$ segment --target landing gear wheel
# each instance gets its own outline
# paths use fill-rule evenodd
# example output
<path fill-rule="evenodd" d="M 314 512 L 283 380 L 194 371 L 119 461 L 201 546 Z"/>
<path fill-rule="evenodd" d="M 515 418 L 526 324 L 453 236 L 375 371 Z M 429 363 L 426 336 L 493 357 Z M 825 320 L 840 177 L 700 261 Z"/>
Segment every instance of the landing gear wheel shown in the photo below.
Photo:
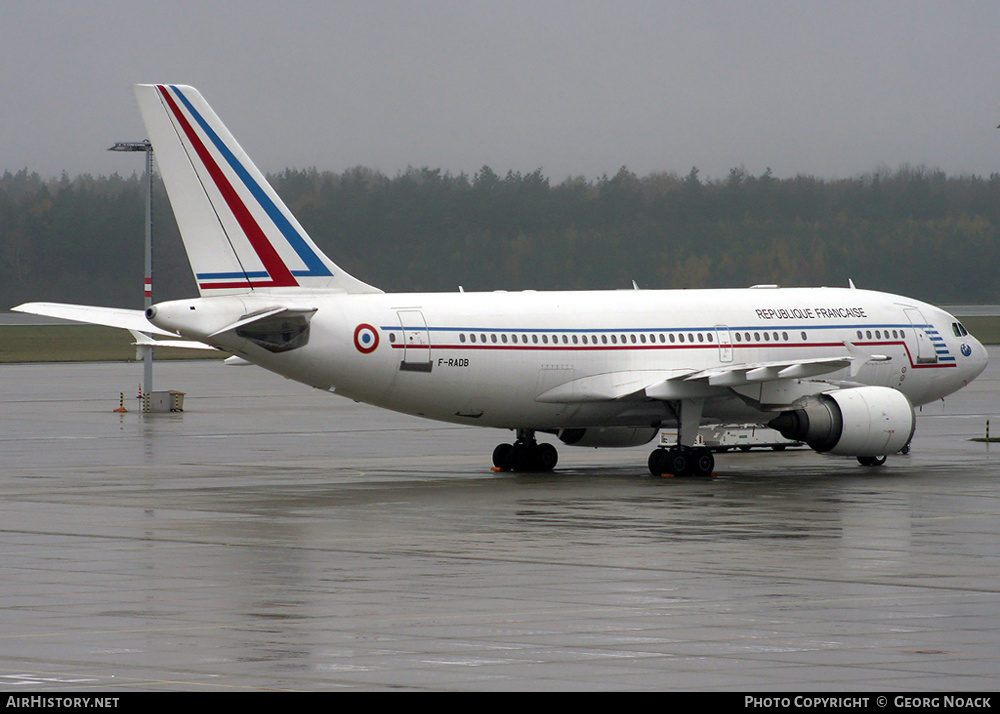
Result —
<path fill-rule="evenodd" d="M 678 449 L 672 449 L 668 457 L 667 462 L 669 466 L 669 472 L 678 477 L 682 477 L 688 475 L 690 470 L 693 466 L 691 456 L 686 450 Z"/>
<path fill-rule="evenodd" d="M 512 447 L 511 454 L 511 471 L 520 472 L 533 471 L 534 459 L 534 455 L 537 450 L 535 445 L 519 442 L 515 442 Z"/>
<path fill-rule="evenodd" d="M 663 476 L 667 471 L 666 465 L 667 450 L 662 448 L 656 448 L 649 454 L 647 465 L 652 476 Z"/>
<path fill-rule="evenodd" d="M 691 475 L 700 476 L 710 476 L 714 469 L 714 456 L 710 450 L 706 448 L 693 449 L 686 447 L 670 447 L 668 448 L 658 448 L 652 451 L 648 459 L 648 467 L 651 474 L 655 476 L 662 476 L 668 474 L 678 477 Z"/>
<path fill-rule="evenodd" d="M 507 443 L 501 443 L 494 448 L 492 459 L 494 466 L 500 470 L 507 471 L 511 470 L 512 462 L 511 453 L 513 446 Z"/>
<path fill-rule="evenodd" d="M 494 448 L 492 459 L 495 468 L 502 471 L 523 472 L 549 472 L 553 470 L 558 460 L 558 452 L 552 444 L 546 443 L 539 444 L 534 440 L 533 432 L 523 430 L 518 432 L 518 439 L 512 444 L 503 443 Z"/>
<path fill-rule="evenodd" d="M 544 472 L 551 472 L 555 467 L 558 460 L 558 453 L 556 448 L 550 443 L 543 443 L 538 445 L 537 450 L 537 458 L 538 470 Z"/>
<path fill-rule="evenodd" d="M 709 449 L 700 449 L 695 452 L 693 461 L 694 473 L 699 476 L 710 476 L 714 469 L 714 456 Z"/>
<path fill-rule="evenodd" d="M 856 458 L 862 466 L 882 466 L 886 461 L 887 456 L 860 456 Z"/>

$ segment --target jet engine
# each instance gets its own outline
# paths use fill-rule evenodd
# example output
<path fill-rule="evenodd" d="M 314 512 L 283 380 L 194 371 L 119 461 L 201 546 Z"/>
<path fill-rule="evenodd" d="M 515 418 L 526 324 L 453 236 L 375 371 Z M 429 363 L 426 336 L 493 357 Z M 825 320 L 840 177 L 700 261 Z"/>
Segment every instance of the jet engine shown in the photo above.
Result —
<path fill-rule="evenodd" d="M 780 432 L 785 438 L 804 442 L 818 452 L 864 457 L 883 456 L 899 451 L 909 443 L 915 428 L 915 413 L 907 397 L 900 392 L 890 388 L 873 386 L 844 389 L 820 394 L 815 402 L 803 408 L 784 412 L 769 422 L 768 426 Z"/>
<path fill-rule="evenodd" d="M 655 438 L 660 429 L 647 427 L 634 428 L 630 427 L 592 427 L 590 428 L 575 428 L 559 430 L 557 436 L 565 444 L 574 446 L 593 447 L 629 447 L 643 445 Z"/>

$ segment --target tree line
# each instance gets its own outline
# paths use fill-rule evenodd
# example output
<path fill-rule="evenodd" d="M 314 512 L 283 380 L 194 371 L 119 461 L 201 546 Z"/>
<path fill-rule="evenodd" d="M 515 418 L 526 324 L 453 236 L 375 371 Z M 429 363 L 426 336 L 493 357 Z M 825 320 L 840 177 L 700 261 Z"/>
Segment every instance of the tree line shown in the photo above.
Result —
<path fill-rule="evenodd" d="M 555 184 L 540 171 L 499 175 L 486 166 L 472 176 L 416 167 L 391 176 L 361 166 L 341 173 L 290 168 L 268 178 L 319 247 L 348 272 L 387 291 L 518 290 L 630 288 L 633 280 L 642 288 L 743 287 L 759 283 L 789 286 L 848 285 L 899 293 L 938 303 L 1000 303 L 1000 176 L 952 176 L 924 167 L 903 167 L 834 181 L 810 176 L 775 178 L 769 170 L 756 177 L 737 167 L 722 179 L 702 180 L 696 167 L 685 175 L 658 172 L 641 177 L 625 168 L 594 180 L 574 176 Z M 145 180 L 140 176 L 63 176 L 50 180 L 24 170 L 0 175 L 0 310 L 28 300 L 65 301 L 140 308 L 142 297 Z M 154 188 L 154 297 L 159 300 L 193 296 L 196 291 L 162 184 Z"/>

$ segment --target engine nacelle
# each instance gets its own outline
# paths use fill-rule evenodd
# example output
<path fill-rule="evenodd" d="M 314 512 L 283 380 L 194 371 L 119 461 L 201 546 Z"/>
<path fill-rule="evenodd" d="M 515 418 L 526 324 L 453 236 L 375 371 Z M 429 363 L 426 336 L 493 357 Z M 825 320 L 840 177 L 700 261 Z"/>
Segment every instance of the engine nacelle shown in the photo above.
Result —
<path fill-rule="evenodd" d="M 843 389 L 818 395 L 818 401 L 802 409 L 784 412 L 770 422 L 768 426 L 780 432 L 785 438 L 804 442 L 818 452 L 854 456 L 883 456 L 897 452 L 909 443 L 915 428 L 915 416 L 913 408 L 906 396 L 894 389 L 874 386 Z"/>
<path fill-rule="evenodd" d="M 558 432 L 558 438 L 565 444 L 574 446 L 593 447 L 628 447 L 646 444 L 657 436 L 659 429 L 648 427 L 635 428 L 631 427 L 591 427 L 589 428 L 579 428 L 563 429 Z"/>

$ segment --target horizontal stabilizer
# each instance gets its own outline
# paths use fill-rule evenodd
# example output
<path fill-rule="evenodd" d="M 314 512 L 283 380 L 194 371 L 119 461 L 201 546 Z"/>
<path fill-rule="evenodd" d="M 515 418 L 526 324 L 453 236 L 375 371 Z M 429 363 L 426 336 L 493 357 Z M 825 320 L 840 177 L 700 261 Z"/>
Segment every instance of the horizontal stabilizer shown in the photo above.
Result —
<path fill-rule="evenodd" d="M 70 320 L 83 323 L 93 324 L 136 331 L 148 334 L 175 337 L 176 335 L 156 327 L 147 320 L 144 311 L 140 310 L 56 303 L 33 302 L 21 304 L 11 309 L 12 311 Z"/>
<path fill-rule="evenodd" d="M 177 349 L 192 349 L 199 350 L 218 351 L 216 348 L 204 343 L 188 340 L 165 339 L 157 340 L 135 330 L 130 330 L 134 339 L 133 346 L 149 348 L 162 347 L 167 347 Z"/>

